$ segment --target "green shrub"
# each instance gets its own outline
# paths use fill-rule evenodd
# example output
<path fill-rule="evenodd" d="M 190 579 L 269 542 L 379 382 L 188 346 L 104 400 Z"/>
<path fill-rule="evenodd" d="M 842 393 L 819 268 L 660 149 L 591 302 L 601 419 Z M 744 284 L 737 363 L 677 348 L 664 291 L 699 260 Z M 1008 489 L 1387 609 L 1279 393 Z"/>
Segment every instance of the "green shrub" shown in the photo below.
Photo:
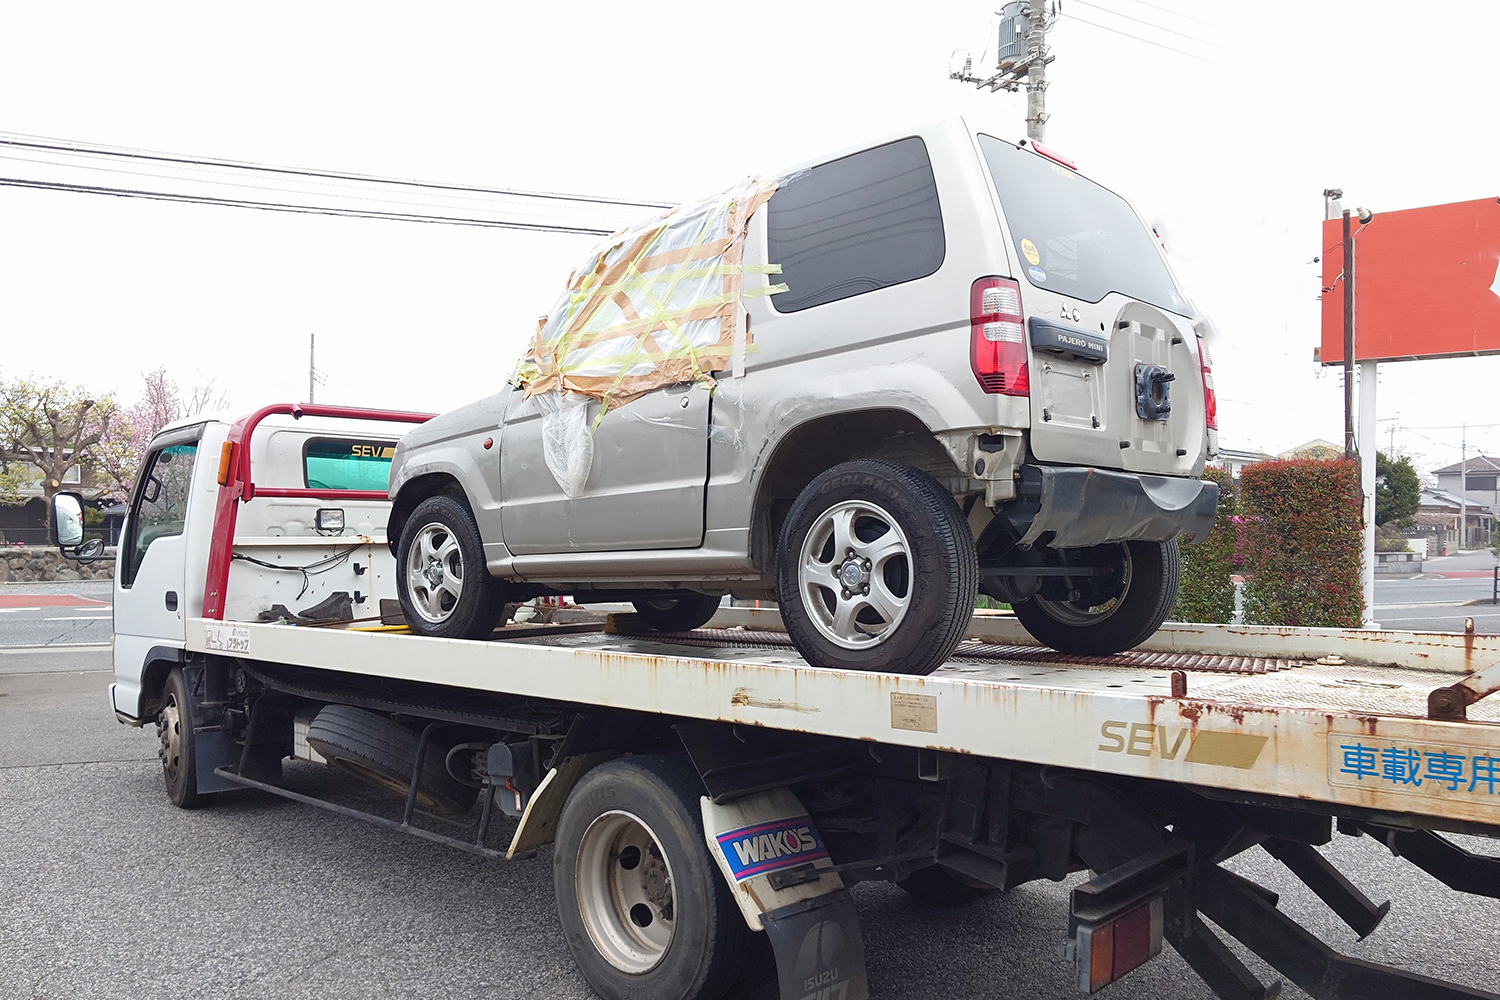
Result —
<path fill-rule="evenodd" d="M 1245 588 L 1246 622 L 1279 626 L 1359 627 L 1362 619 L 1362 496 L 1358 461 L 1340 459 L 1271 461 L 1249 465 L 1241 473 L 1241 500 L 1245 516 L 1245 561 L 1249 573 Z"/>
<path fill-rule="evenodd" d="M 1201 543 L 1181 546 L 1181 572 L 1178 595 L 1170 616 L 1173 620 L 1204 623 L 1229 623 L 1235 611 L 1235 590 L 1232 578 L 1238 531 L 1238 503 L 1231 475 L 1225 469 L 1210 467 L 1205 470 L 1203 479 L 1219 484 L 1220 496 L 1213 527 Z"/>

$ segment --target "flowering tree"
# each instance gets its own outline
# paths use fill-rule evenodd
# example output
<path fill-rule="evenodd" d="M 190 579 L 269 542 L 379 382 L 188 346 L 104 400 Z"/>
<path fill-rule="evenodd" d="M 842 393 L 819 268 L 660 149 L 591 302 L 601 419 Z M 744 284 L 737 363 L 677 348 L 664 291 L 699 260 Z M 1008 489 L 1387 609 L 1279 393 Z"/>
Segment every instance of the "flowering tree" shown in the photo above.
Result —
<path fill-rule="evenodd" d="M 168 423 L 228 406 L 228 394 L 216 389 L 212 380 L 192 387 L 185 394 L 162 367 L 143 375 L 144 391 L 140 401 L 122 411 L 121 417 L 99 449 L 96 462 L 103 483 L 110 494 L 122 497 L 130 495 L 149 442 Z"/>
<path fill-rule="evenodd" d="M 24 503 L 24 489 L 39 478 L 43 493 L 48 499 L 63 488 L 63 482 L 72 466 L 90 464 L 118 418 L 118 408 L 110 395 L 95 396 L 81 386 L 71 386 L 60 381 L 46 382 L 29 379 L 17 379 L 0 382 L 0 503 Z"/>

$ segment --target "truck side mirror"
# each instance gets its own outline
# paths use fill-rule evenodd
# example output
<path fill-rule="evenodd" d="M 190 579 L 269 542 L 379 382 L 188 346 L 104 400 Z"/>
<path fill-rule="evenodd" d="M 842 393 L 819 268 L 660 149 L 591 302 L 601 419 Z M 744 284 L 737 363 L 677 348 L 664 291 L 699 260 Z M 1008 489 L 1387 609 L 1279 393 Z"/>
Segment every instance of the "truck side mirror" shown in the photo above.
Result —
<path fill-rule="evenodd" d="M 65 554 L 82 561 L 97 559 L 104 553 L 103 541 L 97 538 L 84 540 L 83 498 L 77 493 L 63 492 L 54 495 L 51 502 L 51 514 L 49 530 L 50 538 Z"/>
<path fill-rule="evenodd" d="M 76 547 L 83 542 L 84 533 L 83 512 L 83 499 L 78 493 L 62 492 L 52 496 L 50 532 L 52 542 L 62 548 Z"/>

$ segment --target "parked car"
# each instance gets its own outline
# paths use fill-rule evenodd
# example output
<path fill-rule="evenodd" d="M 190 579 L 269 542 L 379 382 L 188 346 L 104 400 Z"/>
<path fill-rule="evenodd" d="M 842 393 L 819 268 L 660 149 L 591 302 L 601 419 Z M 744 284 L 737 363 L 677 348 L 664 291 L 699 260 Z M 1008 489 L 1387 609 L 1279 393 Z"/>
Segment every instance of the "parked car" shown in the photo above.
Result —
<path fill-rule="evenodd" d="M 510 383 L 498 393 L 434 419 L 402 438 L 392 466 L 390 539 L 399 569 L 398 589 L 408 623 L 422 635 L 488 636 L 506 602 L 545 593 L 571 593 L 578 602 L 633 600 L 643 626 L 672 632 L 704 625 L 724 594 L 776 600 L 794 644 L 811 665 L 928 673 L 952 654 L 980 592 L 1009 603 L 1035 638 L 1062 651 L 1101 654 L 1132 648 L 1159 628 L 1177 594 L 1179 536 L 1201 537 L 1211 526 L 1218 488 L 1199 477 L 1216 444 L 1216 402 L 1203 332 L 1150 231 L 1126 202 L 1044 147 L 1004 141 L 955 118 L 892 136 L 653 220 L 608 241 L 575 274 Z"/>

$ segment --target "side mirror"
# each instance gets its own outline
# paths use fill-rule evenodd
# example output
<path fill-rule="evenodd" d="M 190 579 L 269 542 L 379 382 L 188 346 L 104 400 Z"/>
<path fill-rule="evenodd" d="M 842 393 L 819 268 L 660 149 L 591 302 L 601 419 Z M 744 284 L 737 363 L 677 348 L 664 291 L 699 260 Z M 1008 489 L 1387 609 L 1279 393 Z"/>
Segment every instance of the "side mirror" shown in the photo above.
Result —
<path fill-rule="evenodd" d="M 75 493 L 62 492 L 54 495 L 52 501 L 50 532 L 52 542 L 62 548 L 78 546 L 83 542 L 84 530 L 82 497 Z"/>

